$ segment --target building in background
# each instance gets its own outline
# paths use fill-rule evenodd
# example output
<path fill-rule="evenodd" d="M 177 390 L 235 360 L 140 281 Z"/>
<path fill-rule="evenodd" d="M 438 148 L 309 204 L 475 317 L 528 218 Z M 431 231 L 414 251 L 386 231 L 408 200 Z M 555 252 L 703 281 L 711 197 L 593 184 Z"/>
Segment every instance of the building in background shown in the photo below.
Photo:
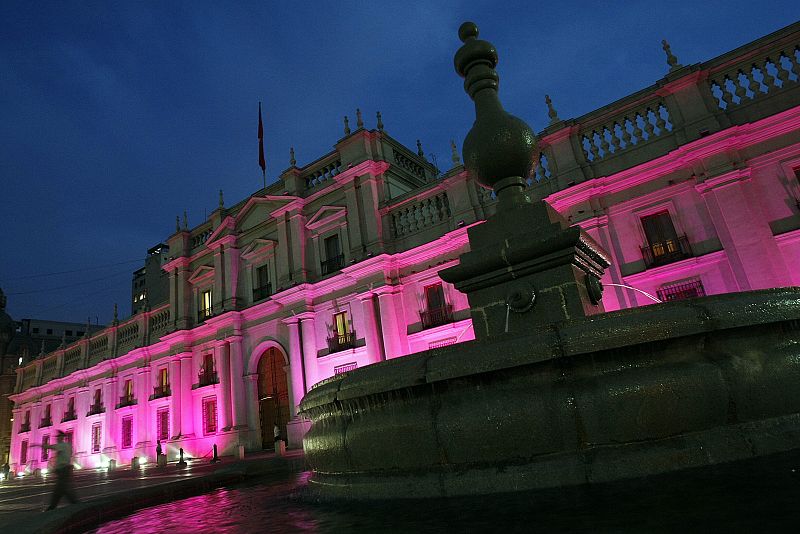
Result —
<path fill-rule="evenodd" d="M 296 447 L 308 425 L 296 407 L 308 389 L 333 375 L 412 353 L 473 339 L 468 300 L 437 275 L 468 248 L 467 230 L 495 212 L 495 199 L 465 172 L 454 149 L 452 168 L 441 176 L 419 148 L 410 150 L 389 136 L 379 118 L 375 129 L 366 129 L 359 112 L 354 132 L 347 127 L 333 151 L 300 168 L 293 158 L 277 182 L 230 207 L 221 206 L 200 226 L 179 228 L 168 240 L 169 258 L 161 267 L 168 278 L 169 298 L 95 334 L 51 352 L 17 370 L 11 460 L 16 471 L 39 469 L 45 460 L 29 447 L 64 429 L 73 438 L 77 461 L 86 466 L 153 456 L 154 444 L 160 439 L 172 456 L 180 446 L 191 456 L 205 456 L 215 444 L 223 454 L 231 454 L 240 443 L 250 450 L 272 445 L 272 425 L 277 423 Z M 683 67 L 667 48 L 667 75 L 650 86 L 578 118 L 561 121 L 548 98 L 550 124 L 539 135 L 538 167 L 529 180 L 530 195 L 544 199 L 610 252 L 613 262 L 603 278 L 605 311 L 695 296 L 800 284 L 800 276 L 791 267 L 800 260 L 800 24 L 795 24 L 704 63 Z"/>
<path fill-rule="evenodd" d="M 148 250 L 144 266 L 137 270 L 133 274 L 131 293 L 131 316 L 169 301 L 168 274 L 161 268 L 168 261 L 169 253 L 169 247 L 162 242 Z"/>

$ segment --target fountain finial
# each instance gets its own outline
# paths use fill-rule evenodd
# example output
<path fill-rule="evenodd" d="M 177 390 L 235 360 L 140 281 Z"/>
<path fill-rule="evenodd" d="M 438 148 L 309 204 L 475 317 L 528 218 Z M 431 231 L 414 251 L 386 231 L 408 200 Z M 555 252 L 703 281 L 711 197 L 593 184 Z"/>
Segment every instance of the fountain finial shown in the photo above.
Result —
<path fill-rule="evenodd" d="M 464 140 L 462 154 L 467 170 L 480 184 L 494 189 L 502 206 L 531 202 L 523 192 L 525 186 L 524 177 L 529 176 L 533 165 L 533 155 L 535 151 L 535 137 L 530 127 L 522 120 L 506 112 L 501 105 L 498 94 L 499 78 L 495 68 L 498 62 L 497 50 L 490 42 L 478 39 L 479 31 L 473 22 L 465 22 L 459 29 L 459 36 L 463 44 L 454 57 L 455 71 L 465 79 L 464 88 L 475 103 L 476 121 Z"/>

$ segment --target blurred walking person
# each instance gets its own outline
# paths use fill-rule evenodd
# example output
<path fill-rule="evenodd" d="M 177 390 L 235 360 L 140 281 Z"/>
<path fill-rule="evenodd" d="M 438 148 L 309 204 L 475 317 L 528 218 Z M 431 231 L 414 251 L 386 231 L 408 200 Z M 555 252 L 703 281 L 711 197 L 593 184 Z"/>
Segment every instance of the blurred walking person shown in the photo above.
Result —
<path fill-rule="evenodd" d="M 66 435 L 63 431 L 57 431 L 57 443 L 50 445 L 51 444 L 39 445 L 43 448 L 56 451 L 56 458 L 55 467 L 56 481 L 51 498 L 50 503 L 47 510 L 52 510 L 56 508 L 63 495 L 71 504 L 75 504 L 79 502 L 75 494 L 73 486 L 72 477 L 73 466 L 72 463 L 72 447 L 70 443 L 64 440 Z"/>

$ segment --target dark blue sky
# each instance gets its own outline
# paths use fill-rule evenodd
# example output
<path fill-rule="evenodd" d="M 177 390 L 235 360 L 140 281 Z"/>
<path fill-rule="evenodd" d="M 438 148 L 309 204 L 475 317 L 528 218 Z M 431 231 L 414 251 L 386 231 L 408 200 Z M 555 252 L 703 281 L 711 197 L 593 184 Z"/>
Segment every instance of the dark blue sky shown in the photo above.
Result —
<path fill-rule="evenodd" d="M 655 82 L 669 70 L 659 41 L 666 37 L 682 64 L 704 61 L 800 19 L 800 4 L 795 1 L 575 2 L 357 2 L 18 2 L 6 0 L 0 6 L 0 171 L 2 242 L 0 249 L 0 285 L 8 296 L 8 312 L 17 319 L 31 317 L 83 322 L 88 317 L 108 322 L 118 301 L 122 318 L 130 313 L 130 278 L 149 248 L 174 232 L 175 216 L 187 209 L 192 227 L 216 207 L 220 187 L 229 206 L 260 188 L 261 176 L 257 161 L 257 102 L 263 101 L 268 182 L 288 166 L 288 148 L 294 145 L 301 166 L 325 154 L 342 135 L 342 117 L 362 108 L 367 127 L 375 128 L 375 110 L 381 110 L 387 132 L 411 147 L 419 137 L 427 153 L 435 154 L 442 169 L 448 167 L 450 137 L 460 144 L 473 119 L 473 109 L 452 66 L 459 23 L 472 19 L 500 53 L 501 97 L 507 110 L 527 120 L 537 132 L 548 123 L 542 95 L 549 93 L 562 119 L 579 116 Z"/>

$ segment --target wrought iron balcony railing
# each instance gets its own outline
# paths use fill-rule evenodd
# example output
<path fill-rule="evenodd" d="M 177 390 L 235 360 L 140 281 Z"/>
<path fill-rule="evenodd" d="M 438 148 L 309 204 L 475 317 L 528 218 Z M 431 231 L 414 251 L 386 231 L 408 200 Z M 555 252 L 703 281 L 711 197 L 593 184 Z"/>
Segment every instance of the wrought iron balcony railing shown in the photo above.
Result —
<path fill-rule="evenodd" d="M 133 395 L 125 395 L 120 397 L 118 406 L 116 407 L 119 408 L 135 405 L 136 401 Z"/>
<path fill-rule="evenodd" d="M 353 348 L 355 345 L 355 332 L 348 332 L 343 334 L 335 334 L 327 338 L 327 342 L 329 350 L 331 353 Z"/>
<path fill-rule="evenodd" d="M 344 265 L 344 257 L 343 253 L 338 255 L 327 259 L 321 262 L 321 275 L 326 275 L 332 273 L 341 269 Z"/>
<path fill-rule="evenodd" d="M 166 397 L 171 395 L 171 391 L 169 385 L 160 385 L 154 387 L 153 399 L 159 398 Z"/>
<path fill-rule="evenodd" d="M 202 387 L 218 383 L 219 382 L 217 374 L 212 372 L 203 372 L 198 374 L 198 387 Z"/>
<path fill-rule="evenodd" d="M 72 421 L 77 419 L 77 415 L 75 411 L 73 410 L 71 411 L 65 412 L 62 418 L 62 422 Z"/>
<path fill-rule="evenodd" d="M 684 235 L 675 238 L 651 244 L 645 247 L 641 247 L 641 251 L 647 268 L 673 263 L 693 256 L 687 237 Z"/>
<path fill-rule="evenodd" d="M 452 305 L 447 304 L 441 307 L 433 308 L 419 312 L 423 327 L 425 329 L 453 322 Z"/>
<path fill-rule="evenodd" d="M 259 287 L 253 289 L 253 301 L 257 301 L 268 298 L 272 293 L 271 284 L 266 284 L 266 285 Z"/>
<path fill-rule="evenodd" d="M 39 428 L 42 428 L 52 426 L 52 418 L 42 418 L 40 422 Z"/>
<path fill-rule="evenodd" d="M 25 432 L 29 432 L 31 429 L 31 427 L 30 423 L 24 423 L 20 425 L 19 433 Z"/>
<path fill-rule="evenodd" d="M 104 406 L 96 404 L 97 405 L 94 405 L 90 406 L 88 413 L 87 411 L 87 416 L 95 415 L 100 414 L 105 412 L 105 410 Z"/>

